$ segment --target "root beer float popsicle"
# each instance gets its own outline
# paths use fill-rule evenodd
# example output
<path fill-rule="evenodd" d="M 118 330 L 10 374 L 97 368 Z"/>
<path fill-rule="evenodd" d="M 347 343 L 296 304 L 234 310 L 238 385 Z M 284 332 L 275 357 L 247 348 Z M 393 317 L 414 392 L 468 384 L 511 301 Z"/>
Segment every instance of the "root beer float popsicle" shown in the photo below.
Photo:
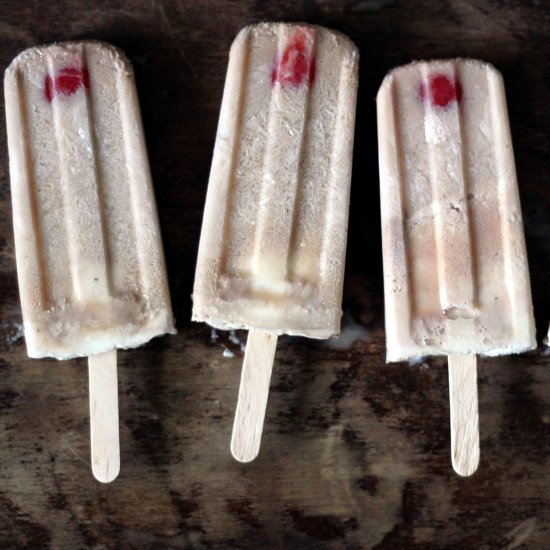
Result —
<path fill-rule="evenodd" d="M 354 45 L 344 35 L 319 27 L 302 25 L 270 23 L 243 28 L 232 45 L 205 208 L 193 296 L 193 319 L 222 329 L 244 328 L 249 330 L 231 446 L 233 455 L 240 461 L 250 461 L 258 454 L 277 337 L 280 333 L 325 339 L 339 333 L 347 228 L 357 84 L 358 54 Z"/>
<path fill-rule="evenodd" d="M 397 361 L 425 355 L 448 355 L 451 416 L 452 465 L 460 475 L 470 475 L 476 470 L 479 458 L 476 363 L 476 354 L 491 356 L 525 351 L 536 346 L 528 268 L 515 168 L 502 77 L 491 65 L 475 60 L 458 59 L 413 63 L 390 71 L 382 84 L 377 97 L 386 320 L 387 360 Z"/>
<path fill-rule="evenodd" d="M 17 266 L 27 350 L 30 357 L 55 357 L 59 360 L 89 355 L 92 462 L 93 474 L 101 481 L 111 481 L 119 472 L 119 459 L 116 349 L 136 347 L 161 334 L 175 332 L 154 197 L 132 68 L 122 52 L 107 44 L 90 41 L 63 43 L 26 50 L 14 59 L 6 71 L 4 81 Z"/>

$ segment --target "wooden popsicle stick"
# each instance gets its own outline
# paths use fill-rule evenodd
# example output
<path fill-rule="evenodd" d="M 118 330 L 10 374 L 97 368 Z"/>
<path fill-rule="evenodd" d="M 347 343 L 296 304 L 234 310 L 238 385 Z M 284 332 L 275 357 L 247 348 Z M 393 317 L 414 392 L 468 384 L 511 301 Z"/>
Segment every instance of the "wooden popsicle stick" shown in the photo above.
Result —
<path fill-rule="evenodd" d="M 451 448 L 452 465 L 455 471 L 462 476 L 472 475 L 478 469 L 480 451 L 479 446 L 479 433 L 477 379 L 477 358 L 475 354 L 465 355 L 448 355 L 450 410 Z"/>
<path fill-rule="evenodd" d="M 235 459 L 241 462 L 248 462 L 256 458 L 259 452 L 268 397 L 270 381 L 277 342 L 277 336 L 255 329 L 249 331 L 242 370 L 238 400 L 233 428 L 231 443 L 231 452 Z"/>
<path fill-rule="evenodd" d="M 117 363 L 117 353 L 116 349 L 102 354 L 88 357 L 89 377 L 91 457 L 92 470 L 96 479 L 104 483 L 112 482 L 118 475 L 120 468 L 119 426 L 118 400 Z"/>

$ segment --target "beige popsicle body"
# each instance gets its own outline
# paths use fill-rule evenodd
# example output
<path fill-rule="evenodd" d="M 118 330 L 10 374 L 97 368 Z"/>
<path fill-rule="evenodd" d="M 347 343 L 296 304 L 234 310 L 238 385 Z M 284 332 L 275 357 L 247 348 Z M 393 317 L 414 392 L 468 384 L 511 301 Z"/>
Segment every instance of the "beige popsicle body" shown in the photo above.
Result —
<path fill-rule="evenodd" d="M 339 332 L 347 228 L 357 84 L 358 54 L 354 45 L 343 35 L 316 26 L 281 24 L 260 24 L 243 29 L 232 45 L 204 214 L 193 296 L 193 320 L 206 322 L 216 327 L 256 329 L 277 335 L 284 333 L 324 339 Z"/>
<path fill-rule="evenodd" d="M 165 266 L 156 209 L 132 68 L 123 53 L 110 45 L 97 42 L 67 43 L 28 49 L 16 57 L 6 71 L 4 81 L 17 266 L 27 348 L 30 357 L 52 356 L 60 359 L 97 354 L 113 349 L 139 346 L 155 336 L 174 330 Z"/>
<path fill-rule="evenodd" d="M 377 97 L 387 348 L 387 361 L 397 361 L 417 356 L 464 354 L 496 355 L 519 352 L 536 347 L 530 284 L 517 183 L 502 76 L 491 65 L 474 60 L 456 59 L 413 63 L 390 72 L 383 82 Z"/>

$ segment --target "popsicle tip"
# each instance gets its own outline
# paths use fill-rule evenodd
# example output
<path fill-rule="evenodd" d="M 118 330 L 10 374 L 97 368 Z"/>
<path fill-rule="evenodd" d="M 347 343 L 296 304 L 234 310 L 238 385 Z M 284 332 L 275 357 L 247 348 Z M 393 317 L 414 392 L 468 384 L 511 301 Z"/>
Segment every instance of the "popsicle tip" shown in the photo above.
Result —
<path fill-rule="evenodd" d="M 131 73 L 132 69 L 131 63 L 123 50 L 107 42 L 99 40 L 69 40 L 34 46 L 26 49 L 17 54 L 9 64 L 4 73 L 4 79 L 8 78 L 11 74 L 17 74 L 17 71 L 28 62 L 33 62 L 33 60 L 39 60 L 43 59 L 45 55 L 54 53 L 59 51 L 77 48 L 91 48 L 109 55 L 116 62 L 120 62 L 126 72 Z"/>
<path fill-rule="evenodd" d="M 477 471 L 479 464 L 479 451 L 477 452 L 473 452 L 467 456 L 452 456 L 452 460 L 451 460 L 454 471 L 459 475 L 463 477 L 468 477 L 472 475 Z"/>
<path fill-rule="evenodd" d="M 499 70 L 494 67 L 491 63 L 481 60 L 469 58 L 459 58 L 424 60 L 416 60 L 406 64 L 392 68 L 386 75 L 383 80 L 379 89 L 377 97 L 381 95 L 381 92 L 390 86 L 395 77 L 403 73 L 410 71 L 416 71 L 420 65 L 434 65 L 443 66 L 450 63 L 456 66 L 476 66 L 484 69 L 496 77 L 502 80 L 502 76 Z M 435 82 L 437 88 L 449 88 L 449 83 L 443 81 Z M 458 95 L 462 95 L 462 90 L 454 90 Z M 442 75 L 433 75 L 437 77 Z"/>
<path fill-rule="evenodd" d="M 113 460 L 107 459 L 106 462 L 92 462 L 92 472 L 95 478 L 102 483 L 109 483 L 113 481 L 118 477 L 120 470 L 120 460 L 117 459 Z"/>
<path fill-rule="evenodd" d="M 346 35 L 334 29 L 308 23 L 296 21 L 294 22 L 270 21 L 265 21 L 245 26 L 239 32 L 235 38 L 232 45 L 232 49 L 236 47 L 239 43 L 246 40 L 250 34 L 256 34 L 268 32 L 277 32 L 281 27 L 285 27 L 299 31 L 320 32 L 331 35 L 332 39 L 336 41 L 340 46 L 348 48 L 354 58 L 359 59 L 359 50 L 353 41 Z"/>
<path fill-rule="evenodd" d="M 235 460 L 242 463 L 247 463 L 251 462 L 258 456 L 259 452 L 259 446 L 255 447 L 246 447 L 242 445 L 240 441 L 236 441 L 234 437 L 231 442 L 231 453 Z"/>

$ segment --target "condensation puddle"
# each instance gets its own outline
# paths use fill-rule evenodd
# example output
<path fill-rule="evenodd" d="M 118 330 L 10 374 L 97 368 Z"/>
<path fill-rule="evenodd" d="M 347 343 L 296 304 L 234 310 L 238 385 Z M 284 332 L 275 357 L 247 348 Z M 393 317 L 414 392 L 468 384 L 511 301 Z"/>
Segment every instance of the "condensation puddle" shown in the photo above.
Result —
<path fill-rule="evenodd" d="M 223 357 L 228 358 L 234 358 L 237 354 L 224 344 L 223 341 L 225 338 L 232 344 L 239 347 L 240 350 L 244 352 L 245 350 L 246 344 L 241 341 L 237 335 L 236 330 L 230 330 L 226 337 L 227 331 L 222 331 L 224 335 L 222 336 L 222 340 L 220 340 L 220 335 L 218 330 L 214 328 L 211 328 L 211 340 L 217 342 L 219 340 L 223 350 L 222 353 Z"/>
<path fill-rule="evenodd" d="M 408 360 L 408 365 L 411 366 L 417 366 L 422 369 L 428 369 L 430 365 L 426 362 L 428 357 L 424 356 L 416 356 L 418 357 L 413 357 Z"/>
<path fill-rule="evenodd" d="M 231 350 L 224 346 L 223 355 L 223 357 L 230 358 L 231 358 L 235 357 L 235 353 L 231 351 Z"/>
<path fill-rule="evenodd" d="M 344 350 L 349 349 L 353 346 L 355 342 L 360 341 L 368 342 L 370 339 L 370 335 L 367 329 L 362 325 L 356 322 L 350 314 L 344 313 L 342 320 L 342 326 L 340 335 L 337 337 L 332 337 L 327 340 L 326 344 L 329 348 L 337 350 Z"/>
<path fill-rule="evenodd" d="M 228 338 L 230 342 L 234 343 L 232 344 L 240 345 L 241 343 L 241 342 L 237 335 L 235 330 L 230 330 Z"/>
<path fill-rule="evenodd" d="M 24 337 L 24 328 L 23 324 L 19 323 L 9 323 L 5 321 L 0 321 L 0 331 L 4 333 L 4 338 L 6 342 L 10 345 L 14 344 Z"/>

